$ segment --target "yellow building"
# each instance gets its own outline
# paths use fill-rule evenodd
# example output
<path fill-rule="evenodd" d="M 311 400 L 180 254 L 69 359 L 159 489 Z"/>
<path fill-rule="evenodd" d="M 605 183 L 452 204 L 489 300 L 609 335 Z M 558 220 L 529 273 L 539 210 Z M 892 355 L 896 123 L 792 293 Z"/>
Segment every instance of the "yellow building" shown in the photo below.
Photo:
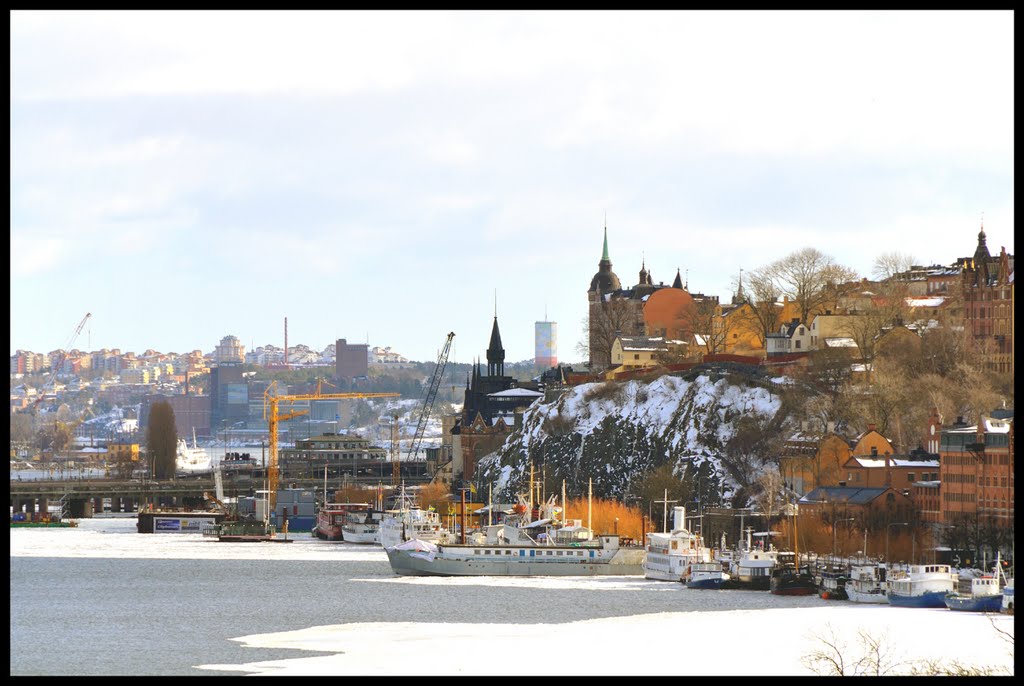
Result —
<path fill-rule="evenodd" d="M 617 371 L 624 371 L 646 367 L 652 367 L 660 364 L 659 355 L 668 352 L 668 345 L 663 337 L 647 337 L 637 336 L 629 337 L 617 336 L 613 343 L 611 354 L 612 365 L 620 367 Z"/>

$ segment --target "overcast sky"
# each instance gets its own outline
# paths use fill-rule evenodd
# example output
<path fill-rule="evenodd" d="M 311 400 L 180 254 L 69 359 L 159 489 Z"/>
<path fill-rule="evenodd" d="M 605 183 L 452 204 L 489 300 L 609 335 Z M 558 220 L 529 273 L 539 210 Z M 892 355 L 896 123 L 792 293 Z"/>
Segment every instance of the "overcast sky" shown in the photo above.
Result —
<path fill-rule="evenodd" d="M 634 286 L 643 260 L 657 283 L 687 272 L 690 290 L 729 299 L 737 274 L 811 246 L 868 277 L 878 254 L 897 250 L 930 265 L 973 254 L 982 219 L 991 252 L 1013 251 L 1013 15 L 1011 11 L 768 12 L 116 11 L 13 11 L 11 15 L 11 348 L 45 352 L 63 347 L 86 312 L 93 313 L 75 348 L 210 352 L 224 335 L 237 335 L 247 347 L 283 343 L 286 316 L 290 343 L 321 349 L 337 338 L 389 347 L 414 360 L 435 360 L 449 330 L 456 333 L 449 361 L 466 362 L 485 355 L 496 305 L 507 362 L 534 358 L 534 322 L 557 321 L 559 360 L 579 361 L 587 289 L 600 261 L 605 217 L 611 261 L 624 286 Z"/>

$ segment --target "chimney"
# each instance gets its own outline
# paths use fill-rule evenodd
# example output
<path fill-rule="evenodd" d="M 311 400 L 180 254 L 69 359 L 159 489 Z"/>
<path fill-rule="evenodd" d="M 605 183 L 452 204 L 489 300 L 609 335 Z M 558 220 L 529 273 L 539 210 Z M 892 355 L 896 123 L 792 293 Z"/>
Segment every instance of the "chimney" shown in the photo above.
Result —
<path fill-rule="evenodd" d="M 876 424 L 874 423 L 868 423 L 867 428 L 868 432 L 875 431 L 876 429 Z"/>
<path fill-rule="evenodd" d="M 890 488 L 892 484 L 892 469 L 890 457 L 888 451 L 885 455 L 885 487 Z M 877 450 L 873 448 L 873 454 L 877 454 Z"/>

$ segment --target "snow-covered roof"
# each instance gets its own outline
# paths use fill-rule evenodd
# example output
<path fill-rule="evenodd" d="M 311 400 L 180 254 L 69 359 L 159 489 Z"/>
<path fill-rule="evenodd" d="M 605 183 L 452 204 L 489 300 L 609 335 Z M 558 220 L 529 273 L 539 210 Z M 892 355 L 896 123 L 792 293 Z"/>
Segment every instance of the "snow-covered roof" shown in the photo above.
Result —
<path fill-rule="evenodd" d="M 985 433 L 1009 433 L 1010 427 L 1009 420 L 1004 420 L 987 417 L 983 417 L 984 429 Z M 944 433 L 955 434 L 976 434 L 978 429 L 977 424 L 969 426 L 946 429 Z"/>
<path fill-rule="evenodd" d="M 938 307 L 944 304 L 946 298 L 942 297 L 908 297 L 904 300 L 909 307 Z"/>
<path fill-rule="evenodd" d="M 856 348 L 858 346 L 852 337 L 828 337 L 823 339 L 826 346 L 831 348 L 846 347 Z"/>
<path fill-rule="evenodd" d="M 896 457 L 890 457 L 890 466 L 895 467 L 930 467 L 939 468 L 939 460 L 912 460 Z M 870 469 L 875 468 L 885 467 L 885 457 L 860 457 L 856 456 L 851 459 L 855 459 L 861 467 Z"/>
<path fill-rule="evenodd" d="M 538 397 L 543 395 L 543 393 L 523 388 L 513 388 L 502 391 L 488 394 L 488 397 L 496 398 L 507 397 Z"/>

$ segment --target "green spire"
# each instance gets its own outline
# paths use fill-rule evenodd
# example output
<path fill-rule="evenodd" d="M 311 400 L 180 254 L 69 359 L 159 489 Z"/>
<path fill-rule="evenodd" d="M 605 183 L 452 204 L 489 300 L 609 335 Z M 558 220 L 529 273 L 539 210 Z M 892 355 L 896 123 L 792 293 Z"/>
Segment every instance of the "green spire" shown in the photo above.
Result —
<path fill-rule="evenodd" d="M 605 222 L 604 233 L 604 239 L 603 250 L 602 261 L 610 261 L 608 249 L 607 234 L 607 227 Z"/>

